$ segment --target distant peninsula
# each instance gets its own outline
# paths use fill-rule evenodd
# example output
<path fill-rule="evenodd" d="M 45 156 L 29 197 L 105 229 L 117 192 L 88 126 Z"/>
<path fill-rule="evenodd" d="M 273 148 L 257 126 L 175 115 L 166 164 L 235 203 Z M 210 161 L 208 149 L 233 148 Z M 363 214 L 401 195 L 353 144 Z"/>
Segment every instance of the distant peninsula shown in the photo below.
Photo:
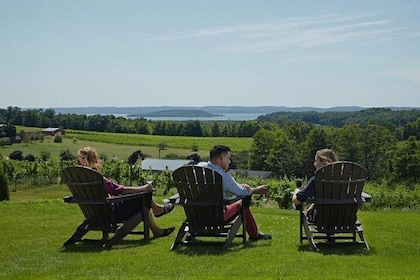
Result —
<path fill-rule="evenodd" d="M 128 114 L 127 117 L 133 118 L 137 118 L 158 117 L 189 117 L 187 118 L 196 117 L 208 117 L 223 116 L 219 114 L 213 114 L 206 111 L 200 110 L 161 110 L 163 111 L 158 111 L 152 112 L 145 114 Z"/>

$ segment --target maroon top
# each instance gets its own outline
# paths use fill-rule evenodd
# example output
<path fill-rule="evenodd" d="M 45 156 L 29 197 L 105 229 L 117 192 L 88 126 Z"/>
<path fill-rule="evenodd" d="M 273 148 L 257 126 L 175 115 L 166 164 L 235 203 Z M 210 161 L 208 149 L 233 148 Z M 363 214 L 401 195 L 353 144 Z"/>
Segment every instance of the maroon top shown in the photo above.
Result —
<path fill-rule="evenodd" d="M 115 183 L 111 180 L 105 177 L 103 177 L 104 183 L 106 187 L 107 191 L 110 196 L 117 196 L 121 194 L 121 192 L 124 188 L 124 186 L 123 185 L 119 185 Z"/>

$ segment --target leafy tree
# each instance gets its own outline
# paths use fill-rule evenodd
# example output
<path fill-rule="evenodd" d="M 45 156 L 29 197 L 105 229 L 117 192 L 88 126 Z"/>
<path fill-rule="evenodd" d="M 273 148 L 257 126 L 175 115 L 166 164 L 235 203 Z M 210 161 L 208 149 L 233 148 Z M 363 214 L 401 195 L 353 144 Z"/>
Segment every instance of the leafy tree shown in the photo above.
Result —
<path fill-rule="evenodd" d="M 305 140 L 310 131 L 314 128 L 314 125 L 307 123 L 299 121 L 287 121 L 283 126 L 285 131 L 289 136 L 292 139 L 298 143 L 303 143 Z"/>
<path fill-rule="evenodd" d="M 336 148 L 336 152 L 337 152 L 341 160 L 347 160 L 357 162 L 362 162 L 362 146 L 363 130 L 359 124 L 349 124 L 351 125 L 346 125 L 339 129 L 336 138 L 335 144 Z"/>
<path fill-rule="evenodd" d="M 273 142 L 275 138 L 276 134 L 273 130 L 261 129 L 254 134 L 253 138 L 253 142 L 250 150 L 249 161 L 248 163 L 251 170 L 263 170 L 267 171 L 271 170 L 271 167 L 267 160 L 273 147 Z"/>
<path fill-rule="evenodd" d="M 410 183 L 420 183 L 420 144 L 416 141 L 416 137 L 410 136 L 407 141 L 402 142 L 397 148 L 393 154 L 392 163 L 392 167 L 394 178 L 398 181 L 403 180 Z"/>
<path fill-rule="evenodd" d="M 34 109 L 30 109 L 23 112 L 23 124 L 24 126 L 35 127 L 41 127 L 40 120 L 40 116 L 39 111 Z"/>
<path fill-rule="evenodd" d="M 245 122 L 241 122 L 238 129 L 238 136 L 243 137 L 252 137 L 260 127 L 259 123 L 256 121 L 243 121 Z"/>
<path fill-rule="evenodd" d="M 286 133 L 282 130 L 278 129 L 275 133 L 269 155 L 266 161 L 270 166 L 270 170 L 275 174 L 282 176 L 295 176 L 295 169 L 299 164 L 296 150 L 296 146 L 295 142 L 290 139 Z"/>
<path fill-rule="evenodd" d="M 1 131 L 0 137 L 5 137 L 14 138 L 16 135 L 16 127 L 13 125 L 10 124 L 3 126 L 2 133 Z"/>
<path fill-rule="evenodd" d="M 407 140 L 410 136 L 414 136 L 418 139 L 420 139 L 420 118 L 416 119 L 418 120 L 405 124 L 403 127 L 403 140 Z"/>
<path fill-rule="evenodd" d="M 197 120 L 193 121 L 191 121 L 187 122 L 185 129 L 184 136 L 193 136 L 200 137 L 204 136 L 203 129 L 199 121 Z"/>
<path fill-rule="evenodd" d="M 369 179 L 374 179 L 383 175 L 386 173 L 388 158 L 387 151 L 393 150 L 396 140 L 395 135 L 392 135 L 389 130 L 382 126 L 371 124 L 366 126 L 363 130 L 363 135 L 361 148 L 363 156 L 362 163 L 366 167 Z"/>
<path fill-rule="evenodd" d="M 109 116 L 104 116 L 97 114 L 96 115 L 90 116 L 87 118 L 86 127 L 87 130 L 102 132 L 107 131 L 109 120 Z"/>
<path fill-rule="evenodd" d="M 160 158 L 161 151 L 166 149 L 167 145 L 166 143 L 162 142 L 158 144 L 159 158 Z"/>
<path fill-rule="evenodd" d="M 313 163 L 316 152 L 321 149 L 328 148 L 333 148 L 334 130 L 330 127 L 316 127 L 310 131 L 304 143 L 302 144 L 301 149 L 303 157 L 302 162 L 303 160 L 303 169 L 304 174 L 313 174 Z"/>
<path fill-rule="evenodd" d="M 211 134 L 213 137 L 217 137 L 221 136 L 221 131 L 220 126 L 218 122 L 215 122 L 212 126 L 211 130 Z"/>
<path fill-rule="evenodd" d="M 166 135 L 166 122 L 164 121 L 158 121 L 155 126 L 152 133 L 154 135 Z"/>

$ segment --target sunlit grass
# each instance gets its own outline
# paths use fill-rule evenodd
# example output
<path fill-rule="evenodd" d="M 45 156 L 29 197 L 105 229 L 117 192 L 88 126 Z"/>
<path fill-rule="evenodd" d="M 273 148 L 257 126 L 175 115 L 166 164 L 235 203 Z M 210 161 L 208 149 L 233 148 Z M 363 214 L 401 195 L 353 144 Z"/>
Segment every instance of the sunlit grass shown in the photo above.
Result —
<path fill-rule="evenodd" d="M 78 206 L 63 203 L 60 198 L 67 193 L 64 185 L 55 187 L 35 189 L 11 194 L 11 202 L 0 203 L 1 228 L 0 259 L 2 266 L 0 273 L 0 279 L 44 278 L 49 279 L 82 279 L 86 278 L 137 279 L 141 278 L 193 279 L 223 278 L 240 279 L 350 279 L 364 279 L 417 278 L 420 273 L 418 262 L 420 258 L 420 241 L 418 237 L 420 214 L 413 212 L 400 212 L 383 211 L 371 212 L 361 211 L 358 216 L 363 222 L 366 237 L 371 247 L 371 251 L 367 253 L 363 246 L 331 248 L 324 248 L 319 252 L 312 252 L 306 243 L 300 247 L 298 239 L 298 213 L 292 210 L 252 207 L 261 230 L 273 235 L 273 240 L 250 243 L 243 246 L 238 238 L 225 254 L 214 247 L 202 247 L 182 248 L 176 251 L 169 251 L 176 234 L 160 239 L 154 239 L 148 244 L 144 244 L 139 236 L 129 236 L 109 251 L 105 251 L 96 245 L 81 245 L 65 250 L 61 248 L 62 243 L 71 235 L 83 218 Z M 177 206 L 174 212 L 156 220 L 163 227 L 175 225 L 178 229 L 184 217 L 183 209 Z M 155 197 L 158 202 L 164 197 Z"/>

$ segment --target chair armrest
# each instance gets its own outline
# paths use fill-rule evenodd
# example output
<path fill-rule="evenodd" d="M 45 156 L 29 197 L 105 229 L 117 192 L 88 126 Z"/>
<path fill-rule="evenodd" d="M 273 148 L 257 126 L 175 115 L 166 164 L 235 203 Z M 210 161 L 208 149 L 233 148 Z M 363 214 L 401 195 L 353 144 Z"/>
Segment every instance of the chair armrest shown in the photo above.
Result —
<path fill-rule="evenodd" d="M 361 195 L 363 202 L 371 202 L 372 200 L 372 196 L 367 193 L 363 192 L 362 193 Z"/>
<path fill-rule="evenodd" d="M 140 198 L 144 198 L 148 199 L 150 196 L 150 200 L 152 196 L 152 191 L 147 191 L 149 192 L 143 192 L 127 194 L 116 196 L 112 196 L 107 198 L 107 202 L 110 203 L 115 203 L 130 200 Z"/>
<path fill-rule="evenodd" d="M 75 200 L 74 199 L 73 195 L 70 195 L 63 197 L 62 200 L 67 203 L 71 203 Z"/>
<path fill-rule="evenodd" d="M 179 193 L 175 193 L 177 194 L 172 195 L 169 199 L 170 202 L 174 204 L 180 204 L 180 198 Z"/>

